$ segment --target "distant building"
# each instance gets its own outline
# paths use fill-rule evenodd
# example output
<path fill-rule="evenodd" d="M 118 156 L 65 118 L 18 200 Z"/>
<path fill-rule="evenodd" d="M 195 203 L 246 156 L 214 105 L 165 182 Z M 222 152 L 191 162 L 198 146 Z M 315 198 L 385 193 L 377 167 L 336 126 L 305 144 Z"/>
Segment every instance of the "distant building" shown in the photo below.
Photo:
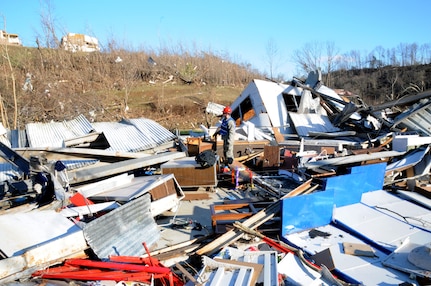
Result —
<path fill-rule="evenodd" d="M 22 46 L 22 43 L 20 39 L 19 38 L 18 34 L 12 34 L 5 32 L 7 31 L 0 30 L 0 44 L 13 45 Z"/>
<path fill-rule="evenodd" d="M 97 38 L 82 34 L 70 33 L 69 33 L 61 39 L 61 42 L 60 47 L 65 50 L 75 52 L 81 51 L 82 52 L 91 52 L 100 51 L 99 43 Z"/>

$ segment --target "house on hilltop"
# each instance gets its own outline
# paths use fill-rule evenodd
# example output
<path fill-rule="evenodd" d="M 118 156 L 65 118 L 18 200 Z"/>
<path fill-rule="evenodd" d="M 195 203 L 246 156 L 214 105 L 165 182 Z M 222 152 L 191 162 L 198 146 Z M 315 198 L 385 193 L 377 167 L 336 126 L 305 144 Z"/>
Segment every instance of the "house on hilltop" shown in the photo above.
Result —
<path fill-rule="evenodd" d="M 22 46 L 22 43 L 20 39 L 19 38 L 18 34 L 10 34 L 3 30 L 0 30 L 0 44 L 13 45 Z"/>
<path fill-rule="evenodd" d="M 60 45 L 61 48 L 65 50 L 75 52 L 79 51 L 84 52 L 93 52 L 100 51 L 99 43 L 97 38 L 82 34 L 70 33 L 69 32 L 66 36 L 62 37 Z"/>

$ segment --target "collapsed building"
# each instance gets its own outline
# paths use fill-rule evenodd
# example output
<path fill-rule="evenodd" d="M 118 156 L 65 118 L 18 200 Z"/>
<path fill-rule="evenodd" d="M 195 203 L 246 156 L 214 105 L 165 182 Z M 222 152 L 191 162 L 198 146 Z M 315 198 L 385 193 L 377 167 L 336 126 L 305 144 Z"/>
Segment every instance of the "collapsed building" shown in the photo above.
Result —
<path fill-rule="evenodd" d="M 202 129 L 202 133 L 183 137 L 173 134 L 153 121 L 142 118 L 111 122 L 89 122 L 83 115 L 66 122 L 28 124 L 24 131 L 4 130 L 0 147 L 5 162 L 1 164 L 2 188 L 0 281 L 4 283 L 16 281 L 38 282 L 51 279 L 68 279 L 84 281 L 135 281 L 149 285 L 155 281 L 161 285 L 229 285 L 234 282 L 244 285 L 279 285 L 283 283 L 331 285 L 426 284 L 430 278 L 429 253 L 431 238 L 430 153 L 430 91 L 408 96 L 376 106 L 368 106 L 359 99 L 346 99 L 324 85 L 319 71 L 310 73 L 306 80 L 294 79 L 288 84 L 259 80 L 252 81 L 231 105 L 236 122 L 235 161 L 229 168 L 220 168 L 219 163 L 204 168 L 195 161 L 195 156 L 205 150 L 212 150 L 221 157 L 221 143 L 210 139 L 217 126 Z M 42 193 L 34 189 L 34 177 L 42 170 L 52 180 L 50 198 L 42 204 L 36 200 Z M 224 107 L 210 102 L 206 111 L 217 115 Z M 60 161 L 65 168 L 57 168 Z"/>
<path fill-rule="evenodd" d="M 89 35 L 73 33 L 69 33 L 64 36 L 61 39 L 60 47 L 65 50 L 67 51 L 76 52 L 95 52 L 100 51 L 99 40 L 95 37 L 89 36 Z"/>
<path fill-rule="evenodd" d="M 18 34 L 15 34 L 9 33 L 3 30 L 0 30 L 0 44 L 9 45 L 22 46 L 22 42 L 21 41 Z"/>

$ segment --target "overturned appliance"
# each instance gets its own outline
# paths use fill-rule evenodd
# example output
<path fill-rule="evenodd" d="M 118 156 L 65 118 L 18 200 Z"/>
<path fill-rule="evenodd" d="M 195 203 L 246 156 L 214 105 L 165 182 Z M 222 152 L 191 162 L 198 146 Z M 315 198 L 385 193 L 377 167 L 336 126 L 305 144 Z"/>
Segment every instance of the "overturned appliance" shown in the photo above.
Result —
<path fill-rule="evenodd" d="M 173 174 L 144 176 L 138 176 L 123 174 L 114 177 L 81 186 L 74 189 L 86 198 L 94 202 L 102 202 L 115 201 L 124 204 L 139 198 L 145 194 L 149 194 L 151 199 L 150 211 L 152 216 L 154 217 L 166 211 L 175 211 L 184 197 L 184 193 Z"/>

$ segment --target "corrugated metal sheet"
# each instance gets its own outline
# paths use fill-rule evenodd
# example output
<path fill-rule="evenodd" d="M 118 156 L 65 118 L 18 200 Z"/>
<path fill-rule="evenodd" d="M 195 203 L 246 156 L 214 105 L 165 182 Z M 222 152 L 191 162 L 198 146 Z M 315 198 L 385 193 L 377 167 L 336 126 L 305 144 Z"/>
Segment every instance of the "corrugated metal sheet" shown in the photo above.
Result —
<path fill-rule="evenodd" d="M 142 244 L 144 241 L 150 248 L 160 237 L 160 233 L 150 211 L 151 204 L 149 194 L 145 194 L 139 198 L 128 203 L 86 224 L 84 228 L 84 234 L 87 241 L 97 256 L 101 259 L 105 259 L 112 255 L 140 256 L 144 254 L 145 250 Z"/>
<path fill-rule="evenodd" d="M 7 162 L 8 163 L 0 163 L 0 182 L 3 182 L 8 181 L 15 182 L 25 174 L 19 169 L 12 164 Z M 94 159 L 89 159 L 87 160 L 62 160 L 62 161 L 67 168 L 67 170 L 72 170 L 96 164 L 96 163 L 100 162 L 100 160 Z"/>
<path fill-rule="evenodd" d="M 38 148 L 45 147 L 65 147 L 63 141 L 83 136 L 95 131 L 99 132 L 103 132 L 111 147 L 106 150 L 113 151 L 138 152 L 152 149 L 174 140 L 177 137 L 171 132 L 159 124 L 152 120 L 143 118 L 124 120 L 117 122 L 104 122 L 90 123 L 83 115 L 79 115 L 78 117 L 70 121 L 46 123 L 30 123 L 26 125 L 25 134 L 18 131 L 9 131 L 9 143 L 13 148 L 24 147 Z"/>
<path fill-rule="evenodd" d="M 422 99 L 419 104 L 415 104 L 412 108 L 402 113 L 395 118 L 393 126 L 395 127 L 398 126 L 399 128 L 406 127 L 411 131 L 416 131 L 424 135 L 431 136 L 431 99 Z"/>
<path fill-rule="evenodd" d="M 9 180 L 14 181 L 18 178 L 22 176 L 23 173 L 19 170 L 19 168 L 14 167 L 12 164 L 8 163 L 0 163 L 0 182 L 9 181 Z"/>
<path fill-rule="evenodd" d="M 62 163 L 66 166 L 67 170 L 72 170 L 81 168 L 96 164 L 96 163 L 100 162 L 100 160 L 94 159 L 86 159 L 88 160 L 82 159 L 84 160 L 61 160 Z"/>
<path fill-rule="evenodd" d="M 28 147 L 28 142 L 25 130 L 10 130 L 8 133 L 8 137 L 10 142 L 10 146 L 13 148 L 17 148 Z"/>
<path fill-rule="evenodd" d="M 139 119 L 124 120 L 118 123 L 108 122 L 92 123 L 97 132 L 103 132 L 111 147 L 107 150 L 130 152 L 138 152 L 155 148 L 174 139 L 175 135 L 154 121 L 148 119 L 143 118 Z"/>
<path fill-rule="evenodd" d="M 79 136 L 83 134 L 87 134 L 93 131 L 94 131 L 94 129 L 91 123 L 87 119 L 84 115 L 80 114 L 79 116 L 72 120 L 66 121 L 64 121 L 64 125 L 68 127 L 76 136 Z"/>
<path fill-rule="evenodd" d="M 154 121 L 149 119 L 143 118 L 139 118 L 135 119 L 131 119 L 128 121 L 132 124 L 149 139 L 153 140 L 156 146 L 166 143 L 175 139 L 176 137 L 174 134 Z"/>
<path fill-rule="evenodd" d="M 136 129 L 135 127 L 130 125 L 112 122 L 102 122 L 93 124 L 98 132 L 103 132 L 111 147 L 106 150 L 114 151 L 131 152 L 136 152 L 150 149 L 154 147 L 153 142 L 148 142 L 143 134 Z"/>
<path fill-rule="evenodd" d="M 278 286 L 277 255 L 277 251 L 245 251 L 231 247 L 227 247 L 221 251 L 221 257 L 225 259 L 229 259 L 243 262 L 252 263 L 262 264 L 264 267 L 257 280 L 257 284 L 262 283 L 262 285 L 273 286 Z"/>
<path fill-rule="evenodd" d="M 47 123 L 30 123 L 26 125 L 26 130 L 29 146 L 30 147 L 63 147 L 64 143 L 62 142 L 66 139 L 69 139 L 87 134 L 93 130 L 94 130 L 90 122 L 82 115 L 70 121 Z"/>
<path fill-rule="evenodd" d="M 233 285 L 246 286 L 251 285 L 252 279 L 253 281 L 254 270 L 252 267 L 230 263 L 222 262 L 214 260 L 204 255 L 202 258 L 203 267 L 199 274 L 197 278 L 198 283 L 202 283 L 202 285 L 212 286 L 221 285 Z M 190 280 L 186 285 L 188 286 L 195 285 Z"/>

